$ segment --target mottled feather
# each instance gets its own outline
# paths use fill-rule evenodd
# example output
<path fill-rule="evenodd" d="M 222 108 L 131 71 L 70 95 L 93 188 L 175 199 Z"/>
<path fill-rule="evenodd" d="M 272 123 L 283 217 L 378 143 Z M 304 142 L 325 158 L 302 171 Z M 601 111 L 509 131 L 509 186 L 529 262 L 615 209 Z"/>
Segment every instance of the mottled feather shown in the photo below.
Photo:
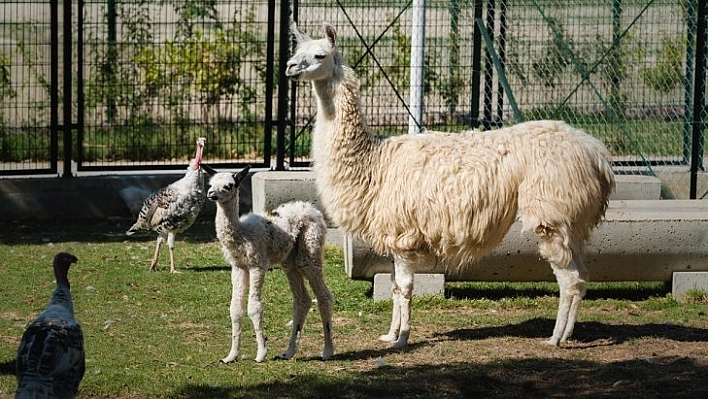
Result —
<path fill-rule="evenodd" d="M 23 335 L 17 354 L 16 367 L 18 386 L 16 393 L 16 398 L 36 398 L 41 397 L 72 398 L 76 396 L 85 371 L 84 336 L 80 325 L 75 318 L 67 275 L 70 264 L 78 260 L 72 254 L 60 253 L 55 256 L 54 268 L 57 285 L 49 305 L 27 328 Z"/>

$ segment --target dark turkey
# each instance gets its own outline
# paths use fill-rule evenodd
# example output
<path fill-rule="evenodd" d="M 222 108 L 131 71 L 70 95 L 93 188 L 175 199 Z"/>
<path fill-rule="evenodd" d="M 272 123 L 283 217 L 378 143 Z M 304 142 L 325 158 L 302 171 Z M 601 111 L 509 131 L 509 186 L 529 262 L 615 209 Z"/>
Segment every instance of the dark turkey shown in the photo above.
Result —
<path fill-rule="evenodd" d="M 206 139 L 198 138 L 195 157 L 191 162 L 184 177 L 168 186 L 160 188 L 146 198 L 136 221 L 130 229 L 126 231 L 126 235 L 131 235 L 140 230 L 152 230 L 158 233 L 155 251 L 150 267 L 150 271 L 155 271 L 157 266 L 159 251 L 163 241 L 167 242 L 170 258 L 170 273 L 177 273 L 174 262 L 174 247 L 176 234 L 185 231 L 193 224 L 201 210 L 206 198 L 202 168 L 202 154 Z"/>
<path fill-rule="evenodd" d="M 71 254 L 61 252 L 54 257 L 53 267 L 57 285 L 49 305 L 28 327 L 24 333 L 17 353 L 16 366 L 18 385 L 15 398 L 72 398 L 76 396 L 85 370 L 84 341 L 81 325 L 75 320 L 68 276 L 68 271 L 71 264 L 77 262 L 77 258 Z"/>

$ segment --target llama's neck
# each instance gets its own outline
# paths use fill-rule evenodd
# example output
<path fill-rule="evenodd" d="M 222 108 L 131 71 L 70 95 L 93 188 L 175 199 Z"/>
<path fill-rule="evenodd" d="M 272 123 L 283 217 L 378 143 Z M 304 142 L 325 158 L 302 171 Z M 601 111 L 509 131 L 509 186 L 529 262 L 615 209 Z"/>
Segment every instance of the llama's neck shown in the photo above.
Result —
<path fill-rule="evenodd" d="M 239 219 L 238 195 L 230 201 L 226 202 L 217 202 L 216 207 L 215 227 L 218 238 L 223 245 L 228 245 L 239 241 L 243 235 Z"/>
<path fill-rule="evenodd" d="M 375 140 L 369 132 L 360 109 L 359 81 L 353 70 L 345 65 L 340 65 L 335 71 L 334 76 L 330 79 L 313 82 L 313 87 L 317 97 L 318 113 L 313 133 L 314 146 L 313 151 L 313 156 L 315 163 L 332 159 L 346 163 L 353 162 L 360 163 L 361 159 L 368 156 L 374 146 Z"/>
<path fill-rule="evenodd" d="M 360 215 L 365 212 L 367 204 L 354 200 L 355 196 L 342 193 L 368 192 L 372 165 L 376 165 L 375 157 L 378 152 L 379 141 L 369 132 L 360 109 L 359 82 L 353 70 L 346 66 L 339 66 L 332 79 L 312 82 L 318 102 L 318 113 L 313 133 L 312 156 L 318 190 L 329 215 L 341 226 L 350 231 L 359 229 Z"/>

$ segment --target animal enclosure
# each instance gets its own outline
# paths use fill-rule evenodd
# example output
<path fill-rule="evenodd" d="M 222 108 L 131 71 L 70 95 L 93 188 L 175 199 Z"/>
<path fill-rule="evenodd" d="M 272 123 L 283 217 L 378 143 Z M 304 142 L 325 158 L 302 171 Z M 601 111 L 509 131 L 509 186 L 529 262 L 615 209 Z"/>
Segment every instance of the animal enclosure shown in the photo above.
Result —
<path fill-rule="evenodd" d="M 81 176 L 84 171 L 183 169 L 195 138 L 205 136 L 210 144 L 204 160 L 219 167 L 239 167 L 246 164 L 281 169 L 309 166 L 310 135 L 315 109 L 309 88 L 287 82 L 282 71 L 292 47 L 286 21 L 292 13 L 305 31 L 318 31 L 324 21 L 336 26 L 344 57 L 361 78 L 363 108 L 372 129 L 381 134 L 404 134 L 408 129 L 411 38 L 413 1 L 300 1 L 292 11 L 272 2 L 247 0 L 201 2 L 128 0 L 53 2 L 8 0 L 0 6 L 0 175 L 56 174 Z M 655 175 L 663 181 L 663 198 L 700 198 L 708 193 L 708 181 L 704 174 L 705 53 L 704 0 L 627 0 L 555 1 L 547 0 L 439 0 L 426 2 L 424 100 L 422 128 L 456 131 L 477 127 L 489 128 L 532 119 L 562 119 L 602 140 L 611 150 L 616 172 Z"/>

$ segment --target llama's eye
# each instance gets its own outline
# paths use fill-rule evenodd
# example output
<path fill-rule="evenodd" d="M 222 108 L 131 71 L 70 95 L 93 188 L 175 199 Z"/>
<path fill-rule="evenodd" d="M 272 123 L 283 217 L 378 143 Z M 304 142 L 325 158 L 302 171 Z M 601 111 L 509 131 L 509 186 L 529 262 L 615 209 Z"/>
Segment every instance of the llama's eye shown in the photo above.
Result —
<path fill-rule="evenodd" d="M 324 54 L 316 54 L 315 57 L 316 59 L 320 60 L 325 58 L 327 56 Z"/>
<path fill-rule="evenodd" d="M 225 186 L 226 190 L 230 191 L 233 187 L 233 184 L 228 184 Z"/>

